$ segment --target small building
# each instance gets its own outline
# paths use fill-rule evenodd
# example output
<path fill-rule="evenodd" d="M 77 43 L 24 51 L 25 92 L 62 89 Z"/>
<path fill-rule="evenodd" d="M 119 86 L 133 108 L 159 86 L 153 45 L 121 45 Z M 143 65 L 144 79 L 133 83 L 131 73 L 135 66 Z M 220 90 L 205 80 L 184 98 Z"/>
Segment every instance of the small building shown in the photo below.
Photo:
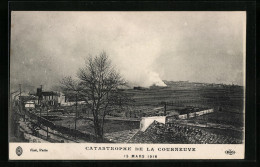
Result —
<path fill-rule="evenodd" d="M 26 95 L 18 96 L 18 101 L 17 101 L 19 105 L 19 102 L 21 102 L 24 107 L 27 108 L 35 108 L 35 102 L 37 101 L 37 97 L 34 96 L 29 94 L 30 95 Z"/>
<path fill-rule="evenodd" d="M 165 124 L 166 120 L 166 116 L 157 116 L 153 117 L 142 117 L 141 121 L 140 122 L 140 131 L 145 131 L 154 121 L 158 121 L 157 122 Z"/>
<path fill-rule="evenodd" d="M 31 100 L 30 101 L 26 101 L 25 104 L 25 108 L 35 108 L 35 102 Z"/>

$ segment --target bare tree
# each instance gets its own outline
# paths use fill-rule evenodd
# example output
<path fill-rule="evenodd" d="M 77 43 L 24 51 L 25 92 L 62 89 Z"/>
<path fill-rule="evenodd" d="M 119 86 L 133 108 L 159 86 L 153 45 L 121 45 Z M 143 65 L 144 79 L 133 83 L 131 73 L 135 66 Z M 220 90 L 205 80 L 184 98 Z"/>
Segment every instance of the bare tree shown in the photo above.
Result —
<path fill-rule="evenodd" d="M 119 110 L 129 102 L 131 101 L 130 98 L 119 89 L 126 85 L 126 83 L 112 65 L 106 53 L 102 51 L 98 56 L 94 57 L 90 57 L 86 59 L 85 66 L 82 68 L 80 68 L 77 74 L 77 80 L 74 80 L 70 77 L 65 77 L 62 81 L 62 87 L 64 91 L 78 93 L 85 101 L 91 113 L 92 111 L 95 134 L 97 138 L 97 142 L 103 142 L 103 133 L 105 118 L 110 112 L 115 110 Z"/>

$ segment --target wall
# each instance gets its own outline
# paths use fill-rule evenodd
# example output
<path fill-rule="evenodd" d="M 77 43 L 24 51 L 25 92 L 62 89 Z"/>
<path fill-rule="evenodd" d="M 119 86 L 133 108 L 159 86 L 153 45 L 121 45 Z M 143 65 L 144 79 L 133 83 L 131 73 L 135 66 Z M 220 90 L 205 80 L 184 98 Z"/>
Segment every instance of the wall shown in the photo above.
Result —
<path fill-rule="evenodd" d="M 189 113 L 188 115 L 186 114 L 179 115 L 179 119 L 185 119 L 194 117 L 199 116 L 206 114 L 208 114 L 214 112 L 214 110 L 212 109 L 209 109 L 205 110 L 197 112 Z"/>
<path fill-rule="evenodd" d="M 71 106 L 76 105 L 76 102 L 74 101 L 70 102 L 63 102 L 62 101 L 61 106 Z M 87 104 L 85 101 L 78 101 L 77 103 L 78 105 Z"/>
<path fill-rule="evenodd" d="M 166 120 L 166 116 L 157 116 L 155 117 L 142 117 L 142 120 L 140 122 L 140 130 L 143 131 L 144 131 L 155 121 L 165 124 Z"/>

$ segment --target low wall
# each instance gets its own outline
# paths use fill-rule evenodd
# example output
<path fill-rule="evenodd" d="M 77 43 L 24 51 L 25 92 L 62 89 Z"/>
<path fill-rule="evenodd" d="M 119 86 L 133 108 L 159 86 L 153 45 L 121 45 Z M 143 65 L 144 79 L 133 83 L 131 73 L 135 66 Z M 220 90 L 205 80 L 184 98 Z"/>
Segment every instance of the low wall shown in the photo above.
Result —
<path fill-rule="evenodd" d="M 178 116 L 180 118 L 178 119 L 183 119 L 192 118 L 198 116 L 200 116 L 206 114 L 212 113 L 215 111 L 212 109 L 206 109 L 208 110 L 198 111 L 200 112 L 195 112 L 187 114 L 183 114 Z"/>

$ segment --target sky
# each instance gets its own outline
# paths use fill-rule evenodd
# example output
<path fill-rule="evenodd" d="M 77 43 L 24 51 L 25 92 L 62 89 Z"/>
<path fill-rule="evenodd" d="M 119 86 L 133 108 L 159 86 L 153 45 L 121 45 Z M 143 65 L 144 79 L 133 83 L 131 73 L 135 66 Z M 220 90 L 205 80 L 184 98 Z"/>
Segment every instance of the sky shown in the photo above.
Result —
<path fill-rule="evenodd" d="M 59 81 L 66 76 L 71 76 L 75 77 L 79 68 L 84 66 L 86 57 L 91 56 L 95 56 L 104 51 L 108 54 L 114 66 L 129 83 L 133 86 L 150 86 L 154 84 L 164 86 L 163 80 L 232 84 L 244 85 L 245 53 L 246 12 L 89 12 L 65 12 L 43 11 L 12 11 L 11 16 L 11 36 L 10 59 L 10 82 L 11 90 L 18 88 L 18 83 L 27 89 L 35 89 L 41 85 L 47 90 L 59 85 Z"/>

